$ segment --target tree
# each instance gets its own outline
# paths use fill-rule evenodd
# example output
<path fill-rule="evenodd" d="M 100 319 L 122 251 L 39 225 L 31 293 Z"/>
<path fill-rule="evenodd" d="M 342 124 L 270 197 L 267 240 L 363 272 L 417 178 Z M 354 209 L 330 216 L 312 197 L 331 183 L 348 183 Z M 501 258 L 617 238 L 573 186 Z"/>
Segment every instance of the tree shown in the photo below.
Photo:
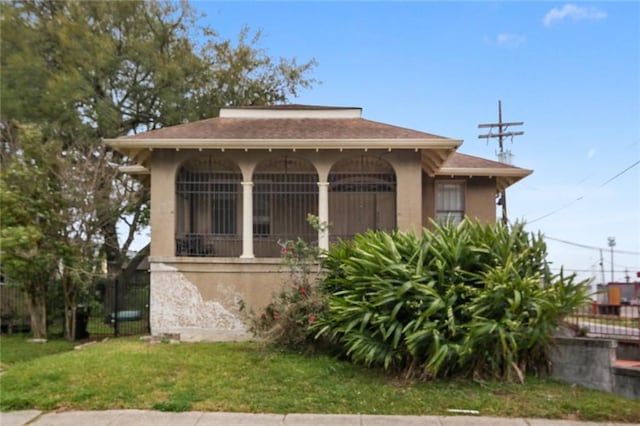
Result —
<path fill-rule="evenodd" d="M 6 136 L 14 133 L 16 122 L 36 123 L 43 133 L 44 140 L 60 140 L 59 151 L 83 166 L 82 172 L 92 177 L 90 199 L 83 198 L 87 193 L 74 193 L 71 181 L 59 183 L 68 197 L 79 196 L 81 203 L 90 202 L 84 212 L 94 219 L 88 222 L 97 227 L 102 253 L 107 258 L 110 276 L 132 273 L 136 266 L 126 255 L 137 231 L 148 222 L 148 188 L 142 183 L 114 172 L 123 159 L 102 147 L 101 139 L 141 132 L 179 123 L 216 116 L 223 105 L 260 105 L 285 102 L 301 88 L 310 88 L 315 80 L 306 77 L 315 65 L 314 60 L 299 65 L 295 59 L 273 59 L 258 47 L 260 33 L 251 34 L 248 29 L 241 29 L 237 43 L 222 39 L 211 29 L 200 25 L 194 11 L 186 2 L 154 1 L 87 2 L 46 0 L 42 1 L 21 1 L 0 4 L 3 20 L 1 39 L 0 101 L 2 105 L 0 116 L 3 127 L 2 164 L 6 163 L 16 151 L 15 139 Z M 129 226 L 128 234 L 121 240 L 118 231 L 118 224 Z M 78 249 L 78 256 L 92 256 L 91 250 Z"/>
<path fill-rule="evenodd" d="M 5 165 L 0 176 L 0 215 L 2 222 L 0 233 L 1 250 L 0 257 L 4 274 L 8 280 L 20 283 L 25 293 L 30 316 L 31 329 L 35 338 L 47 338 L 46 317 L 46 298 L 48 287 L 52 285 L 57 275 L 60 260 L 64 255 L 65 248 L 58 235 L 63 226 L 61 214 L 65 201 L 58 197 L 59 192 L 56 186 L 56 179 L 51 179 L 57 170 L 56 153 L 60 148 L 51 143 L 43 143 L 39 133 L 33 129 L 25 129 L 20 140 L 20 147 L 12 161 Z"/>

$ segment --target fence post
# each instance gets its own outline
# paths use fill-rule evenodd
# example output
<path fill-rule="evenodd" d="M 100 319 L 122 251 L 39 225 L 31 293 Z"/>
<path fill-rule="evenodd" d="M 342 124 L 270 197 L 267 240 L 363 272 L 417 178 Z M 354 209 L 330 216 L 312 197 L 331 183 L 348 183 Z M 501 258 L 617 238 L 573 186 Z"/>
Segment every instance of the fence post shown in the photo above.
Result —
<path fill-rule="evenodd" d="M 119 305 L 118 299 L 119 297 L 119 293 L 118 289 L 120 280 L 119 281 L 119 277 L 116 276 L 114 283 L 114 336 L 118 338 L 119 332 L 119 321 L 118 317 Z"/>

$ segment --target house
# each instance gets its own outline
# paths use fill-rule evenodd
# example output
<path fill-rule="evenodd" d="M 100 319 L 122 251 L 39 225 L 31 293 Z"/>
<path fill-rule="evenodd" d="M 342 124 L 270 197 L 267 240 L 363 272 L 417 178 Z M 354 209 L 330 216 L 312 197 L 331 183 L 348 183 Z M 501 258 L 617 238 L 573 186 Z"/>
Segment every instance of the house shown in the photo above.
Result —
<path fill-rule="evenodd" d="M 259 310 L 282 285 L 286 272 L 281 269 L 279 241 L 301 237 L 326 249 L 338 238 L 347 238 L 369 229 L 416 231 L 429 224 L 431 218 L 461 219 L 465 214 L 488 223 L 496 220 L 496 194 L 531 173 L 527 170 L 455 152 L 462 141 L 364 119 L 360 108 L 279 105 L 279 106 L 222 108 L 218 117 L 104 141 L 110 146 L 128 157 L 132 164 L 121 169 L 149 183 L 151 190 L 151 329 L 153 334 L 178 333 L 182 339 L 236 339 L 245 333 L 240 305 Z M 315 231 L 305 220 L 309 212 L 332 224 L 329 229 Z"/>

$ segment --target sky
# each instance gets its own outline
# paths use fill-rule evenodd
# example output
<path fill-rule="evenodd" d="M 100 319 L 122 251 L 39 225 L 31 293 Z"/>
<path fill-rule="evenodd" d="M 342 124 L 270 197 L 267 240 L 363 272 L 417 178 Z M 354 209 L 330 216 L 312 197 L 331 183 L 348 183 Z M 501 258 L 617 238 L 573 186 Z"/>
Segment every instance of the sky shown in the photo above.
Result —
<path fill-rule="evenodd" d="M 259 45 L 272 57 L 296 58 L 301 63 L 314 59 L 318 63 L 311 76 L 321 82 L 289 101 L 302 104 L 363 107 L 363 118 L 463 140 L 459 152 L 496 160 L 497 141 L 477 138 L 487 130 L 478 128 L 478 124 L 498 121 L 498 100 L 502 102 L 503 122 L 525 122 L 517 129 L 525 133 L 507 141 L 505 147 L 513 153 L 513 165 L 535 171 L 532 175 L 507 189 L 509 219 L 527 222 L 527 230 L 545 234 L 552 268 L 578 272 L 579 277 L 596 277 L 595 283 L 602 283 L 599 248 L 603 249 L 605 280 L 610 282 L 612 273 L 609 237 L 614 237 L 613 278 L 624 282 L 627 269 L 632 281 L 640 269 L 640 2 L 625 2 L 222 2 L 194 1 L 191 6 L 206 15 L 201 22 L 214 28 L 223 38 L 235 39 L 243 26 L 263 32 Z"/>

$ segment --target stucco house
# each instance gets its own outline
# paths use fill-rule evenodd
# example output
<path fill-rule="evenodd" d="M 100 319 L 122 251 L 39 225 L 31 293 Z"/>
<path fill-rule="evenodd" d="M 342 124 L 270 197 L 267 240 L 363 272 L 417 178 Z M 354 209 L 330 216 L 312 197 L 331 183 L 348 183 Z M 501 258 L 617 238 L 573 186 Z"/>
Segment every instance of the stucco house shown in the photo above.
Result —
<path fill-rule="evenodd" d="M 346 238 L 369 229 L 418 231 L 433 218 L 461 218 L 466 215 L 488 223 L 496 220 L 496 195 L 508 186 L 529 175 L 531 171 L 455 152 L 463 141 L 363 119 L 361 108 L 281 105 L 277 106 L 222 108 L 218 117 L 104 141 L 110 146 L 128 157 L 131 164 L 122 167 L 123 172 L 137 175 L 151 188 L 151 249 L 149 258 L 151 286 L 151 329 L 153 334 L 180 333 L 182 340 L 203 339 L 240 339 L 246 332 L 240 305 L 259 310 L 283 284 L 286 272 L 280 265 L 280 241 L 301 237 L 326 249 L 337 238 Z M 329 229 L 315 231 L 305 220 L 309 212 L 332 224 Z"/>

